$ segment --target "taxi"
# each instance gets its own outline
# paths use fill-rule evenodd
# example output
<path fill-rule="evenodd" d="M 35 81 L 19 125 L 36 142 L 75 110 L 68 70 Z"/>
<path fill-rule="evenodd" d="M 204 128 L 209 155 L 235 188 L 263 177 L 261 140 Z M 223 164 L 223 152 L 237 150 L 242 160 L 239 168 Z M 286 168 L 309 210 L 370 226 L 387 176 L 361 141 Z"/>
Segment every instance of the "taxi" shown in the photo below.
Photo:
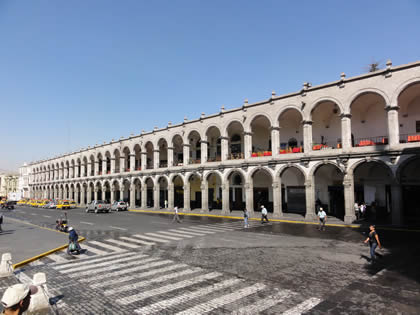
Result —
<path fill-rule="evenodd" d="M 69 204 L 70 208 L 69 206 L 70 209 L 75 209 L 77 206 L 75 201 L 70 201 Z"/>
<path fill-rule="evenodd" d="M 62 201 L 60 202 L 56 205 L 56 209 L 70 209 L 70 205 L 68 201 Z"/>
<path fill-rule="evenodd" d="M 42 200 L 38 202 L 37 206 L 38 208 L 42 208 L 45 207 L 45 206 L 48 202 L 48 200 Z"/>
<path fill-rule="evenodd" d="M 20 205 L 26 205 L 27 201 L 28 200 L 22 199 L 18 201 L 17 204 Z"/>

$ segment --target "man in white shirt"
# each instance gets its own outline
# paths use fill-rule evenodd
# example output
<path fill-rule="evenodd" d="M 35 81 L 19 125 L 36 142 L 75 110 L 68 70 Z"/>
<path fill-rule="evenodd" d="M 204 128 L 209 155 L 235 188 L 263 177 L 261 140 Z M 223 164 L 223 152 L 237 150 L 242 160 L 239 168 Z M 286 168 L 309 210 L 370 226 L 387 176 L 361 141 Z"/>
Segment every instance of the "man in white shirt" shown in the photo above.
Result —
<path fill-rule="evenodd" d="M 321 230 L 325 231 L 325 225 L 327 218 L 326 212 L 324 211 L 322 207 L 321 207 L 318 212 L 319 224 L 318 230 L 319 230 L 323 229 Z"/>
<path fill-rule="evenodd" d="M 261 223 L 263 224 L 265 219 L 266 222 L 269 222 L 267 215 L 268 215 L 267 209 L 262 205 L 261 206 Z"/>
<path fill-rule="evenodd" d="M 181 223 L 181 221 L 178 214 L 178 208 L 177 205 L 174 209 L 174 216 L 172 222 L 172 224 L 175 220 L 179 223 Z"/>

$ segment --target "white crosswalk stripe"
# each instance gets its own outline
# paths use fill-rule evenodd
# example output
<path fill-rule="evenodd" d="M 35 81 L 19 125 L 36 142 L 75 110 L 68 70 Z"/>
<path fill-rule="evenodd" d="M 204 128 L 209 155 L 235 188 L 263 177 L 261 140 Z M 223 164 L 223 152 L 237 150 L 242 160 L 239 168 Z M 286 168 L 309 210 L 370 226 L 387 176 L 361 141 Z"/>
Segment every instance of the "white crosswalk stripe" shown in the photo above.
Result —
<path fill-rule="evenodd" d="M 213 279 L 222 275 L 217 272 L 213 272 L 198 276 L 192 279 L 182 281 L 171 284 L 158 288 L 145 291 L 137 294 L 122 298 L 117 299 L 116 301 L 118 304 L 125 305 L 151 297 L 156 295 L 165 293 L 179 289 L 199 283 L 204 281 Z"/>
<path fill-rule="evenodd" d="M 245 297 L 262 290 L 266 287 L 265 285 L 260 283 L 256 283 L 255 285 L 244 288 L 237 291 L 212 300 L 208 302 L 197 305 L 191 308 L 176 314 L 180 315 L 205 314 L 217 308 Z"/>
<path fill-rule="evenodd" d="M 136 234 L 132 236 L 134 237 L 147 240 L 155 242 L 166 243 L 170 242 L 169 240 L 155 239 L 157 238 L 150 237 L 143 235 L 139 234 Z"/>
<path fill-rule="evenodd" d="M 137 253 L 129 252 L 125 252 L 127 253 L 117 254 L 113 254 L 105 256 L 100 258 L 96 258 L 88 260 L 80 261 L 76 262 L 72 261 L 67 262 L 64 264 L 58 264 L 52 267 L 56 270 L 65 269 L 71 267 L 76 267 L 82 265 L 93 264 L 97 264 L 95 263 L 109 260 L 113 260 L 116 258 L 129 256 L 134 255 Z"/>
<path fill-rule="evenodd" d="M 110 245 L 102 242 L 96 241 L 91 241 L 88 243 L 101 247 L 108 249 L 112 251 L 117 252 L 125 251 L 125 249 L 121 249 L 121 248 Z M 106 239 L 105 241 L 107 241 Z"/>
<path fill-rule="evenodd" d="M 57 254 L 51 254 L 47 256 L 49 258 L 56 262 L 60 263 L 63 262 L 67 262 L 68 260 L 61 256 Z"/>
<path fill-rule="evenodd" d="M 130 242 L 136 243 L 144 245 L 155 245 L 155 243 L 151 242 L 144 241 L 140 240 L 130 237 L 126 237 L 123 236 L 119 238 L 125 240 L 126 240 Z"/>
<path fill-rule="evenodd" d="M 181 230 L 174 229 L 170 229 L 172 230 L 168 230 L 171 231 L 179 233 L 186 234 L 194 236 L 204 236 L 208 234 L 206 234 L 195 232 L 189 232 Z"/>
<path fill-rule="evenodd" d="M 161 234 L 165 234 L 166 235 L 178 237 L 193 238 L 194 236 L 181 233 L 182 232 L 175 232 L 177 233 L 173 232 L 162 231 L 158 232 Z"/>
<path fill-rule="evenodd" d="M 213 231 L 206 231 L 194 228 L 179 228 L 180 230 L 184 230 L 188 232 L 190 231 L 193 232 L 208 234 L 213 234 L 217 232 Z"/>
<path fill-rule="evenodd" d="M 283 290 L 264 299 L 252 303 L 232 312 L 232 315 L 248 315 L 257 314 L 266 310 L 275 305 L 280 303 L 285 300 L 286 300 L 296 294 L 289 290 Z"/>
<path fill-rule="evenodd" d="M 153 262 L 143 265 L 139 265 L 131 268 L 127 268 L 117 271 L 115 271 L 111 273 L 107 273 L 108 278 L 109 277 L 115 277 L 143 270 L 166 265 L 173 262 L 169 260 L 164 260 L 162 261 Z M 96 282 L 103 279 L 103 275 L 98 275 L 100 276 L 95 276 L 87 278 L 86 276 L 85 278 L 78 280 L 81 282 L 85 282 L 87 283 L 92 282 Z"/>
<path fill-rule="evenodd" d="M 158 313 L 163 310 L 177 304 L 185 303 L 195 298 L 207 295 L 214 292 L 234 285 L 244 281 L 239 279 L 230 279 L 215 284 L 210 286 L 205 287 L 195 291 L 188 291 L 181 295 L 168 300 L 161 301 L 144 307 L 139 309 L 135 310 L 136 313 L 141 314 L 151 314 Z"/>
<path fill-rule="evenodd" d="M 98 255 L 104 255 L 108 254 L 108 252 L 95 248 L 85 244 L 83 244 L 83 248 L 89 251 Z"/>
<path fill-rule="evenodd" d="M 197 267 L 198 268 L 193 268 L 181 271 L 176 272 L 149 280 L 126 285 L 125 286 L 121 286 L 115 289 L 108 290 L 103 293 L 106 295 L 111 295 L 113 294 L 136 289 L 150 285 L 150 284 L 162 282 L 177 278 L 183 276 L 190 275 L 202 271 L 202 269 Z"/>
<path fill-rule="evenodd" d="M 133 273 L 133 275 L 123 277 L 119 277 L 115 279 L 104 282 L 95 283 L 89 286 L 93 288 L 98 288 L 102 287 L 115 285 L 118 284 L 136 279 L 141 279 L 147 277 L 152 276 L 174 270 L 188 267 L 188 265 L 184 264 L 175 264 L 169 266 L 140 273 Z M 109 276 L 112 277 L 112 274 Z"/>
<path fill-rule="evenodd" d="M 105 241 L 109 242 L 122 246 L 123 246 L 133 249 L 140 247 L 139 245 L 136 245 L 121 241 L 113 239 L 108 239 Z"/>
<path fill-rule="evenodd" d="M 321 302 L 321 300 L 317 298 L 314 297 L 309 299 L 282 313 L 282 315 L 299 315 L 311 309 Z"/>
<path fill-rule="evenodd" d="M 159 234 L 157 234 L 161 232 L 160 231 L 156 233 L 145 233 L 146 235 L 151 236 L 158 238 L 160 238 L 172 240 L 182 240 L 182 238 L 177 237 L 173 237 Z"/>

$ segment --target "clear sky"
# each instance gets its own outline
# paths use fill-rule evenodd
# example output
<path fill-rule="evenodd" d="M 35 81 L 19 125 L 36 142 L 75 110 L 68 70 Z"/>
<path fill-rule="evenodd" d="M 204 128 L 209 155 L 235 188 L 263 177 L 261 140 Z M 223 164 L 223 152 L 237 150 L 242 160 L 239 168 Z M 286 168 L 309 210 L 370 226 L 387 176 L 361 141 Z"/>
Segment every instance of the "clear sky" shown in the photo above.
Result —
<path fill-rule="evenodd" d="M 1 123 L 0 170 L 17 170 L 22 163 L 49 157 L 131 134 L 166 126 L 168 122 L 180 123 L 185 116 L 191 119 L 199 117 L 202 112 L 209 114 L 218 112 L 222 104 L 227 108 L 240 107 L 246 98 L 250 103 L 269 98 L 273 89 L 278 94 L 288 93 L 300 90 L 303 82 L 308 81 L 314 85 L 337 80 L 343 71 L 349 76 L 365 73 L 368 63 L 379 61 L 384 65 L 389 58 L 396 65 L 420 60 L 420 0 L 383 1 L 282 1 L 170 0 L 166 1 L 126 0 L 52 1 L 0 0 L 0 95 Z"/>

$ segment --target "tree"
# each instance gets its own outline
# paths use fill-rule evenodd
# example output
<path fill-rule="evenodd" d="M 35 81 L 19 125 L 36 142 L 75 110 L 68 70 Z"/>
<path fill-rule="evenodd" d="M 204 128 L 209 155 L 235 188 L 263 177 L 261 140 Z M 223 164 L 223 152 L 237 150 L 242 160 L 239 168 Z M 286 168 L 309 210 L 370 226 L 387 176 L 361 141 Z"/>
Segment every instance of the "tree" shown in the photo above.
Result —
<path fill-rule="evenodd" d="M 366 68 L 368 72 L 374 72 L 380 70 L 380 62 L 378 61 L 374 61 L 370 63 Z"/>

